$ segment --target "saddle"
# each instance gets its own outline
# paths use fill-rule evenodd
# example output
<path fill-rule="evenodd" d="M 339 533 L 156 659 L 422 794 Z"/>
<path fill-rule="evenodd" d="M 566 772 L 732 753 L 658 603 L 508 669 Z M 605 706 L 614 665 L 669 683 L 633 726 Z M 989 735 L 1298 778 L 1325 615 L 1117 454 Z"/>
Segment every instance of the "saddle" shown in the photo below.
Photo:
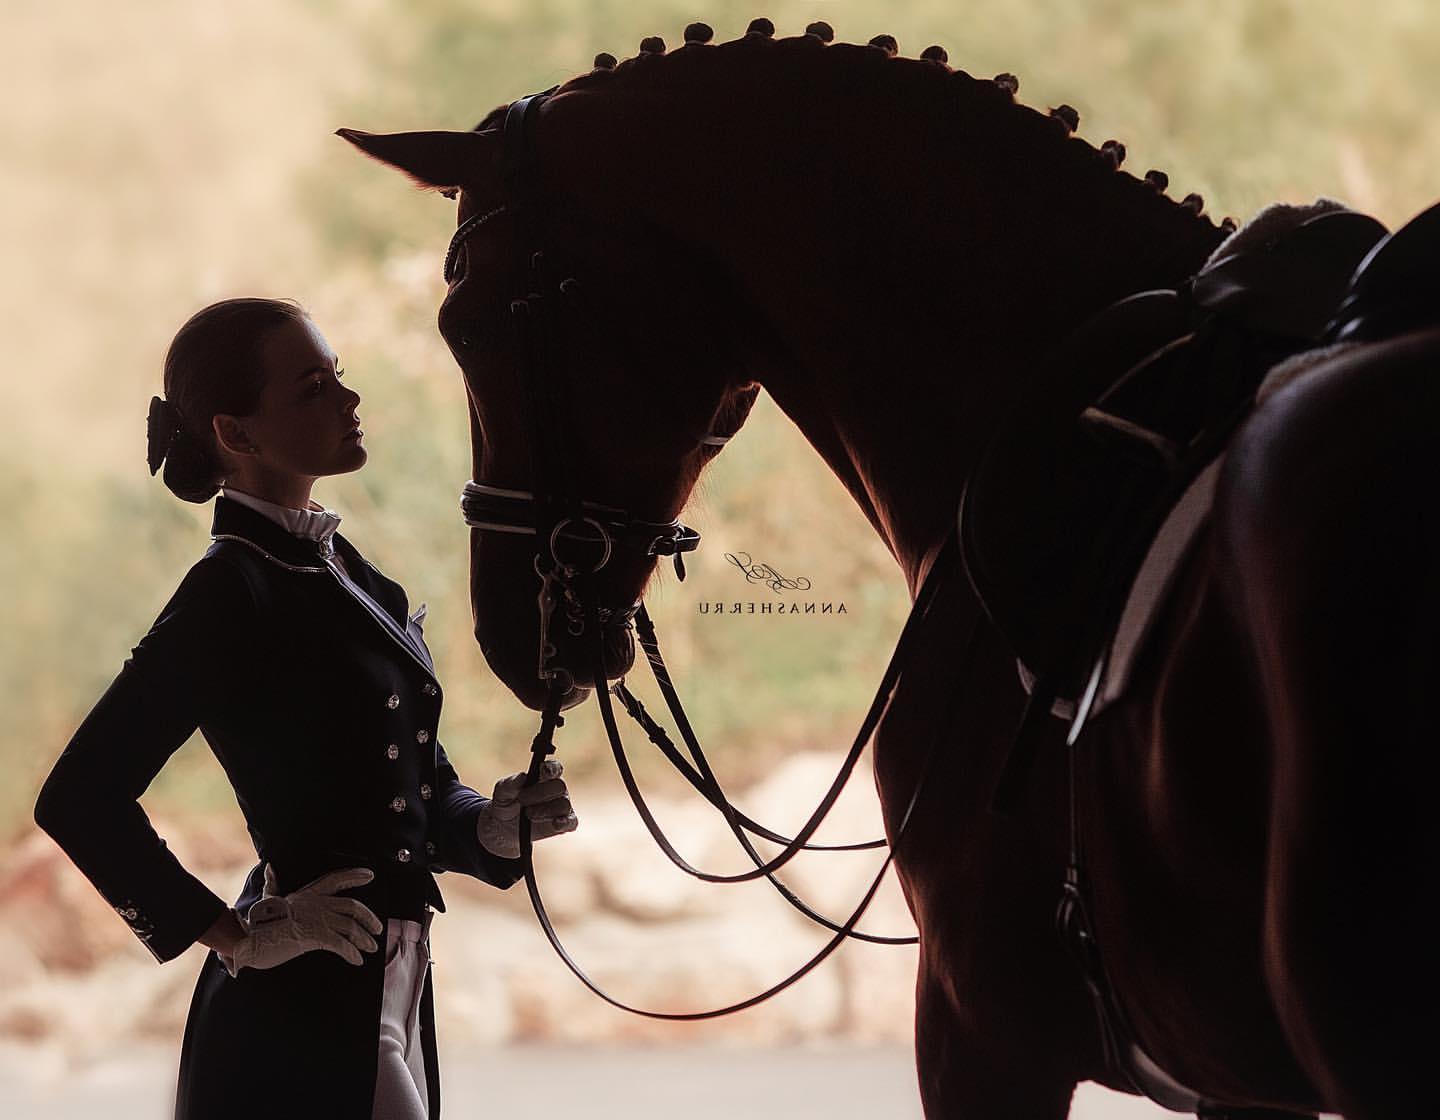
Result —
<path fill-rule="evenodd" d="M 1037 746 L 1039 724 L 1064 696 L 1076 697 L 1088 672 L 1087 697 L 1070 730 L 1078 733 L 1104 668 L 1103 654 L 1144 554 L 1175 504 L 1218 457 L 1254 403 L 1256 390 L 1274 362 L 1323 344 L 1383 338 L 1440 322 L 1440 208 L 1437 203 L 1391 236 L 1372 218 L 1342 209 L 1325 212 L 1257 242 L 1230 241 L 1179 291 L 1147 292 L 1116 303 L 1080 329 L 1059 357 L 1060 369 L 1000 426 L 963 491 L 958 526 L 963 565 L 981 603 L 1032 678 L 1029 699 L 995 794 L 995 807 L 1004 812 L 1016 798 Z M 1102 963 L 1089 906 L 1071 786 L 1070 861 L 1056 925 L 1093 998 L 1106 1065 L 1137 1090 L 1171 1110 L 1204 1116 L 1237 1115 L 1176 1080 L 1151 1059 L 1133 1030 Z"/>
<path fill-rule="evenodd" d="M 959 512 L 959 536 L 966 573 L 986 613 L 1014 651 L 1035 701 L 1046 712 L 1067 713 L 1084 687 L 1150 542 L 1172 506 L 1205 466 L 1217 456 L 1251 407 L 1259 384 L 1275 362 L 1320 344 L 1350 294 L 1358 263 L 1387 232 L 1377 220 L 1351 210 L 1329 210 L 1248 246 L 1238 234 L 1182 289 L 1143 292 L 1119 301 L 1079 328 L 1051 361 L 1054 368 L 996 429 L 965 486 Z"/>

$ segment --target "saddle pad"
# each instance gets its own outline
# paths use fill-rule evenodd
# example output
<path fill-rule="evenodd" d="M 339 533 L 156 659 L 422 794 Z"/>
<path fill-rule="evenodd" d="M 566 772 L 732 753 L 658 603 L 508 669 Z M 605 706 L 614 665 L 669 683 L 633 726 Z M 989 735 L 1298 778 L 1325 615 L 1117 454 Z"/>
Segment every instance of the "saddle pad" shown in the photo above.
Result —
<path fill-rule="evenodd" d="M 1115 636 L 1112 640 L 1106 670 L 1092 711 L 1097 713 L 1124 693 L 1138 653 L 1160 606 L 1171 589 L 1175 575 L 1189 550 L 1200 527 L 1212 508 L 1216 483 L 1225 457 L 1223 453 L 1205 467 L 1185 491 L 1158 531 L 1131 586 Z"/>

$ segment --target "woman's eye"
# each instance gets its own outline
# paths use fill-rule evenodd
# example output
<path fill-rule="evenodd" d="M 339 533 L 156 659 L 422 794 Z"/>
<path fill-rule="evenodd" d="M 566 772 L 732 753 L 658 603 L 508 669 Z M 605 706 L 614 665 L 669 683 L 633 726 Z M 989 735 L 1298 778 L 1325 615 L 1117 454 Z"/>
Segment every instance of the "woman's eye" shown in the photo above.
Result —
<path fill-rule="evenodd" d="M 310 386 L 308 390 L 309 395 L 318 395 L 324 388 L 324 378 L 317 378 Z M 342 378 L 345 372 L 344 368 L 336 368 L 335 375 L 337 379 Z"/>

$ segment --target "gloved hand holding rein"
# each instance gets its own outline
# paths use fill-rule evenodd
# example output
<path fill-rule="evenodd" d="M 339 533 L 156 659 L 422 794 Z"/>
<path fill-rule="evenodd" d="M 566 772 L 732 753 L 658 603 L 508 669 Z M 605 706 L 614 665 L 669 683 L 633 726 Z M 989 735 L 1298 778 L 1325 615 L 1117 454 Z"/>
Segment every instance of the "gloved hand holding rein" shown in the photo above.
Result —
<path fill-rule="evenodd" d="M 526 773 L 515 773 L 497 782 L 490 801 L 482 808 L 477 821 L 477 833 L 480 844 L 493 854 L 505 858 L 518 858 L 520 854 L 520 830 L 522 819 L 528 817 L 531 823 L 531 838 L 536 841 L 576 830 L 579 821 L 573 811 L 565 783 L 562 778 L 563 766 L 558 759 L 546 759 L 542 764 L 539 781 L 530 787 L 525 787 Z"/>

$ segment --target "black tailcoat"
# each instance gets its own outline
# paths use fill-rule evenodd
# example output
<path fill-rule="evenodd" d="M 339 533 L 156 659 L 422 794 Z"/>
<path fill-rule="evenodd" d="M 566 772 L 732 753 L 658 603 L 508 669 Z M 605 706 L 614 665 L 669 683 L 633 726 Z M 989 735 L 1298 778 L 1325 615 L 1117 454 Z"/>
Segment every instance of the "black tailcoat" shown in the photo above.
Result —
<path fill-rule="evenodd" d="M 520 876 L 519 862 L 496 858 L 477 843 L 476 816 L 487 799 L 460 782 L 436 736 L 442 695 L 421 630 L 422 610 L 411 616 L 403 587 L 383 575 L 337 532 L 331 539 L 345 570 L 336 565 L 328 545 L 295 536 L 267 517 L 220 494 L 215 503 L 211 546 L 191 570 L 64 750 L 40 793 L 35 816 L 160 961 L 169 961 L 191 945 L 223 912 L 227 904 L 185 869 L 155 833 L 137 800 L 164 764 L 198 727 L 232 782 L 259 860 L 235 905 L 243 913 L 260 896 L 263 863 L 270 862 L 284 894 L 333 869 L 367 866 L 375 881 L 351 892 L 381 917 L 421 918 L 426 905 L 444 909 L 433 873 L 453 869 L 506 888 Z M 329 951 L 312 951 L 274 968 L 228 975 L 213 951 L 205 959 L 190 1009 L 182 1051 L 177 1110 L 183 1120 L 215 1120 L 262 1115 L 368 1120 L 375 1082 L 383 975 L 383 945 L 357 968 Z M 440 1112 L 429 972 L 421 1011 L 433 1118 Z"/>

